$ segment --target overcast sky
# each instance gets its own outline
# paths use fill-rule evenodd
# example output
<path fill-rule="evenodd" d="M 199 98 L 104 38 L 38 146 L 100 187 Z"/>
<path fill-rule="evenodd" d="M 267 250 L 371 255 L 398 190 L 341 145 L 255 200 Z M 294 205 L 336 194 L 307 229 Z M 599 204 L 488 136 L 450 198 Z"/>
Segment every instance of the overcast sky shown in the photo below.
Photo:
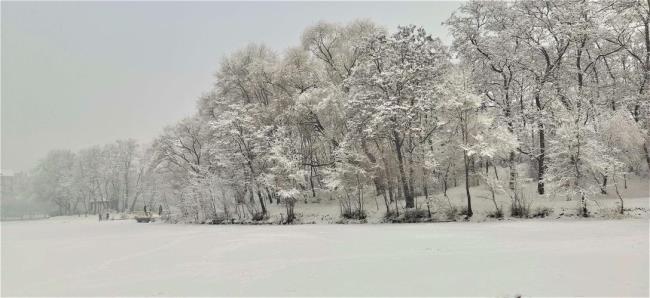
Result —
<path fill-rule="evenodd" d="M 2 1 L 2 46 L 1 167 L 5 172 L 31 169 L 50 149 L 78 149 L 123 138 L 134 138 L 146 142 L 156 137 L 165 127 L 195 112 L 195 100 L 214 83 L 213 76 L 221 57 L 250 42 L 262 42 L 279 51 L 298 43 L 302 29 L 320 20 L 345 22 L 358 18 L 369 18 L 391 30 L 401 24 L 422 25 L 433 35 L 449 41 L 448 33 L 441 24 L 460 3 L 456 2 L 330 2 L 245 2 L 241 3 L 221 2 L 114 2 L 10 3 Z"/>

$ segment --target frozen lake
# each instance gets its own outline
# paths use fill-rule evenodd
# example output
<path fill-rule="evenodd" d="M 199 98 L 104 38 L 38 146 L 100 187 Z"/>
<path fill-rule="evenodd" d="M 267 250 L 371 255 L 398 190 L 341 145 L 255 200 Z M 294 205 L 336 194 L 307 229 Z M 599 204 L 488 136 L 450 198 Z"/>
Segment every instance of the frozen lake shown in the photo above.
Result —
<path fill-rule="evenodd" d="M 497 296 L 518 294 L 542 296 L 648 296 L 648 220 L 521 221 L 482 223 L 456 223 L 387 225 L 221 226 L 150 224 L 140 224 L 130 221 L 98 222 L 90 218 L 84 219 L 54 219 L 38 221 L 2 223 L 2 296 L 9 296 L 257 296 Z"/>

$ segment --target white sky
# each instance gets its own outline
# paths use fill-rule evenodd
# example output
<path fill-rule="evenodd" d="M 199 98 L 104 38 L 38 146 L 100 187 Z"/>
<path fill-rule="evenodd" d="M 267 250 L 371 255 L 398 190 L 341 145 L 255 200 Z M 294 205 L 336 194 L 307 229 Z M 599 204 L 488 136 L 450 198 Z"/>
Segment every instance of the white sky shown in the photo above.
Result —
<path fill-rule="evenodd" d="M 424 26 L 428 32 L 449 42 L 448 32 L 441 24 L 461 2 L 186 2 L 3 2 L 1 4 L 2 46 L 1 167 L 4 172 L 28 170 L 51 149 L 78 149 L 123 138 L 132 138 L 149 142 L 165 127 L 195 112 L 195 100 L 214 83 L 213 74 L 223 56 L 250 42 L 264 43 L 279 51 L 298 43 L 303 28 L 321 20 L 345 22 L 358 18 L 368 18 L 392 30 L 399 24 L 414 24 Z"/>

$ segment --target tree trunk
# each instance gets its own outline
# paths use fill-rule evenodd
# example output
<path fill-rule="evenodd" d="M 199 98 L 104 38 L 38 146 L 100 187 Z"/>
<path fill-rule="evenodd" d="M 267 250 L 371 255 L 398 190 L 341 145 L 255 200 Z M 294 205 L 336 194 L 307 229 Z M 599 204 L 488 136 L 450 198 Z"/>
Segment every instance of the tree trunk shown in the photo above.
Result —
<path fill-rule="evenodd" d="M 545 161 L 545 133 L 544 124 L 542 123 L 542 119 L 538 119 L 538 124 L 539 146 L 539 154 L 537 158 L 538 170 L 538 183 L 537 188 L 538 194 L 543 195 L 545 192 L 544 178 L 545 168 L 544 159 Z M 540 114 L 543 108 L 541 104 L 540 94 L 541 90 L 537 90 L 535 94 L 535 102 L 537 109 Z"/>
<path fill-rule="evenodd" d="M 389 165 L 385 155 L 384 155 L 383 151 L 377 142 L 375 142 L 376 147 L 378 150 L 382 160 L 384 167 L 382 183 L 384 187 L 383 188 L 384 192 L 383 193 L 385 197 L 385 195 L 386 187 L 388 190 L 388 194 L 390 201 L 388 202 L 392 203 L 394 200 L 394 190 L 392 180 L 392 176 L 389 171 Z M 386 209 L 389 210 L 389 208 Z"/>
<path fill-rule="evenodd" d="M 402 191 L 404 195 L 405 201 L 405 208 L 414 208 L 414 202 L 413 198 L 409 192 L 409 188 L 406 176 L 405 174 L 403 156 L 401 150 L 402 145 L 401 140 L 397 131 L 393 131 L 394 138 L 394 143 L 396 151 L 398 161 L 399 173 L 402 186 Z"/>
<path fill-rule="evenodd" d="M 464 159 L 465 177 L 465 185 L 467 200 L 467 217 L 472 217 L 473 213 L 471 206 L 471 197 L 469 185 L 469 169 L 467 152 L 468 151 L 464 150 L 463 155 Z"/>
<path fill-rule="evenodd" d="M 544 178 L 545 168 L 545 134 L 544 125 L 540 122 L 538 125 L 539 142 L 540 150 L 538 158 L 537 156 L 538 170 L 538 183 L 537 188 L 538 194 L 543 195 L 545 192 Z"/>
<path fill-rule="evenodd" d="M 122 211 L 126 211 L 127 205 L 128 207 L 129 193 L 129 189 L 128 166 L 126 169 L 126 172 L 124 176 L 125 186 L 125 195 L 123 209 Z"/>
<path fill-rule="evenodd" d="M 650 170 L 650 153 L 648 153 L 648 145 L 646 141 L 644 144 L 643 142 L 643 152 L 645 152 L 645 160 L 648 165 L 648 169 Z"/>
<path fill-rule="evenodd" d="M 509 165 L 510 176 L 509 185 L 509 189 L 514 191 L 516 182 L 517 177 L 517 173 L 515 161 L 515 155 L 514 151 L 511 151 L 509 155 L 509 161 L 508 159 Z M 495 168 L 495 172 L 496 174 L 496 170 Z"/>
<path fill-rule="evenodd" d="M 397 164 L 398 162 L 400 180 L 402 183 L 402 193 L 404 196 L 404 200 L 406 204 L 406 208 L 414 208 L 414 203 L 413 198 L 409 192 L 409 188 L 405 173 L 404 172 L 404 162 L 402 154 L 402 147 L 401 143 L 397 140 L 395 140 L 395 149 L 397 152 Z"/>
<path fill-rule="evenodd" d="M 388 200 L 388 198 L 386 194 L 386 190 L 384 190 L 383 189 L 382 194 L 384 201 L 386 209 L 386 212 L 387 214 L 390 213 L 390 204 Z"/>
<path fill-rule="evenodd" d="M 415 194 L 414 190 L 415 184 L 415 177 L 413 165 L 413 153 L 411 150 L 408 155 L 408 164 L 409 170 L 408 181 L 409 193 L 414 200 L 416 206 L 417 208 L 417 202 L 415 198 Z M 409 137 L 409 147 L 413 149 L 412 141 L 411 137 Z"/>
<path fill-rule="evenodd" d="M 443 181 L 443 190 L 444 196 L 447 196 L 447 191 L 448 187 L 447 182 L 447 178 L 445 174 L 445 177 Z"/>
<path fill-rule="evenodd" d="M 372 165 L 375 170 L 373 172 L 373 181 L 376 190 L 375 201 L 377 196 L 381 193 L 385 196 L 384 188 L 385 189 L 384 183 L 384 179 L 382 179 L 382 175 L 381 170 L 376 170 L 378 169 L 376 157 L 370 152 L 367 146 L 365 139 L 362 139 L 361 145 L 364 153 Z"/>
<path fill-rule="evenodd" d="M 260 204 L 262 209 L 262 212 L 265 216 L 267 213 L 267 211 L 265 205 L 264 200 L 262 196 L 261 191 L 258 190 L 257 192 L 259 201 Z"/>
<path fill-rule="evenodd" d="M 426 181 L 427 176 L 426 173 L 426 169 L 424 168 L 422 168 L 422 183 L 423 193 L 425 197 L 425 201 L 427 206 L 428 216 L 430 219 L 431 217 L 430 203 L 428 189 Z"/>
<path fill-rule="evenodd" d="M 310 178 L 309 176 L 310 185 L 312 193 L 312 197 L 316 197 L 316 195 L 314 187 L 313 178 L 313 174 L 314 170 L 313 167 L 310 167 Z"/>
<path fill-rule="evenodd" d="M 265 187 L 267 198 L 269 200 L 269 204 L 272 204 L 273 202 L 271 193 L 268 188 L 269 187 Z"/>
<path fill-rule="evenodd" d="M 428 195 L 429 197 L 428 189 L 426 181 L 426 177 L 427 176 L 423 175 L 422 180 L 422 185 L 423 193 L 425 196 L 425 198 L 428 202 Z M 423 171 L 424 173 L 424 168 Z"/>

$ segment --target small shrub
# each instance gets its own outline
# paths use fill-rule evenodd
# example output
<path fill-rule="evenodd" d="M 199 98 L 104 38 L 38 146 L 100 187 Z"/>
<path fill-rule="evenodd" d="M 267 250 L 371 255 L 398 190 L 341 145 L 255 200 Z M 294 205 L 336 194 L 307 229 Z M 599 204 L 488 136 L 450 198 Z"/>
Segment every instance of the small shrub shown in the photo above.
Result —
<path fill-rule="evenodd" d="M 625 215 L 620 213 L 620 207 L 618 206 L 614 208 L 603 208 L 600 210 L 601 212 L 602 217 L 609 219 L 621 219 L 625 217 Z M 628 209 L 624 210 L 627 211 L 627 210 Z"/>
<path fill-rule="evenodd" d="M 539 217 L 542 218 L 546 217 L 553 213 L 553 209 L 548 207 L 537 207 L 532 214 L 532 217 L 535 218 Z"/>
<path fill-rule="evenodd" d="M 399 213 L 393 210 L 390 210 L 384 214 L 384 219 L 389 222 L 399 217 Z"/>
<path fill-rule="evenodd" d="M 449 220 L 453 221 L 457 219 L 456 218 L 459 212 L 458 208 L 454 206 L 450 206 L 449 208 L 446 208 L 444 214 L 446 219 Z"/>
<path fill-rule="evenodd" d="M 252 220 L 255 221 L 261 221 L 267 219 L 267 215 L 261 212 L 257 212 L 252 214 Z"/>
<path fill-rule="evenodd" d="M 580 203 L 578 207 L 577 205 L 576 212 L 577 216 L 581 217 L 585 217 L 585 218 L 590 216 L 591 215 L 589 211 L 588 210 L 585 205 L 581 204 Z"/>
<path fill-rule="evenodd" d="M 398 213 L 394 211 L 387 212 L 384 216 L 384 221 L 391 223 L 415 223 L 419 222 L 428 221 L 432 218 L 429 217 L 429 211 L 421 209 L 410 208 L 406 209 L 402 213 Z"/>
<path fill-rule="evenodd" d="M 634 207 L 636 208 L 625 208 L 624 211 L 624 215 L 629 216 L 644 216 L 648 214 L 649 210 L 648 208 L 638 207 Z"/>
<path fill-rule="evenodd" d="M 515 191 L 511 201 L 510 212 L 512 217 L 525 218 L 530 217 L 530 204 L 525 197 L 522 192 Z"/>
<path fill-rule="evenodd" d="M 422 220 L 423 219 L 429 218 L 428 213 L 426 210 L 416 209 L 407 209 L 404 211 L 403 218 L 403 222 L 410 222 L 408 223 L 414 222 L 418 222 Z"/>
<path fill-rule="evenodd" d="M 503 218 L 504 216 L 503 211 L 501 209 L 497 209 L 499 210 L 496 210 L 488 212 L 487 217 L 492 218 Z"/>
<path fill-rule="evenodd" d="M 469 209 L 465 206 L 463 207 L 462 207 L 457 211 L 457 215 L 462 216 L 468 216 L 469 214 Z"/>
<path fill-rule="evenodd" d="M 289 224 L 293 223 L 296 218 L 296 215 L 294 211 L 295 205 L 297 201 L 297 199 L 293 197 L 282 197 L 282 202 L 285 208 L 287 216 L 286 219 L 282 217 L 281 221 L 285 224 Z"/>
<path fill-rule="evenodd" d="M 215 218 L 210 220 L 205 222 L 205 223 L 210 224 L 222 224 L 227 222 L 225 218 Z"/>
<path fill-rule="evenodd" d="M 511 205 L 511 210 L 510 208 L 511 215 L 512 217 L 525 218 L 529 217 L 530 213 L 530 209 L 528 205 L 513 201 Z"/>
<path fill-rule="evenodd" d="M 368 218 L 367 217 L 367 215 L 365 211 L 364 210 L 360 210 L 356 209 L 358 210 L 346 210 L 341 214 L 343 218 L 348 219 L 356 219 L 360 220 Z"/>

